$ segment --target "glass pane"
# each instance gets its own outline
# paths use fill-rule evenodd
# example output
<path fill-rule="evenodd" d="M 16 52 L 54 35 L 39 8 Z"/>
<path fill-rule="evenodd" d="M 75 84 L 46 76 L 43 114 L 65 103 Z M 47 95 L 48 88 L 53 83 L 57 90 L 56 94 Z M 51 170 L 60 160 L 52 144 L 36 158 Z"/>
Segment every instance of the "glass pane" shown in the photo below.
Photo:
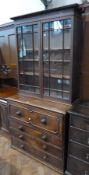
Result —
<path fill-rule="evenodd" d="M 24 33 L 26 34 L 23 34 L 23 38 L 22 43 L 23 41 L 22 45 L 23 43 L 23 56 L 27 57 L 25 58 L 30 58 L 29 55 L 30 57 L 32 50 L 33 52 L 33 47 L 32 34 L 28 33 Z"/>
<path fill-rule="evenodd" d="M 50 61 L 50 73 L 54 75 L 56 77 L 58 77 L 61 73 L 62 75 L 62 62 L 52 61 Z"/>
<path fill-rule="evenodd" d="M 70 76 L 70 69 L 71 65 L 70 67 L 71 63 L 70 61 L 67 61 L 62 64 L 64 64 L 63 67 L 64 73 L 63 71 L 64 75 L 66 75 Z"/>
<path fill-rule="evenodd" d="M 34 50 L 38 50 L 39 46 L 38 42 L 39 40 L 38 33 L 34 33 Z"/>
<path fill-rule="evenodd" d="M 63 79 L 63 91 L 70 91 L 70 78 L 69 80 L 67 79 Z"/>
<path fill-rule="evenodd" d="M 63 92 L 63 99 L 65 100 L 69 100 L 70 98 L 70 94 L 65 92 Z"/>
<path fill-rule="evenodd" d="M 19 61 L 19 71 L 20 73 L 23 72 L 23 61 Z"/>
<path fill-rule="evenodd" d="M 38 25 L 34 25 L 33 27 L 33 31 L 36 32 L 38 32 Z"/>
<path fill-rule="evenodd" d="M 16 32 L 17 30 L 17 34 L 21 34 L 21 27 L 17 27 Z"/>
<path fill-rule="evenodd" d="M 50 31 L 50 50 L 54 50 L 54 53 L 56 50 L 63 49 L 63 32 L 61 29 L 59 33 L 59 31 L 52 30 L 54 31 Z"/>
<path fill-rule="evenodd" d="M 62 92 L 60 91 L 54 90 L 50 90 L 50 96 L 56 98 L 62 99 Z"/>
<path fill-rule="evenodd" d="M 55 22 L 51 22 L 50 25 L 50 50 L 52 48 L 53 49 L 57 49 L 55 50 L 60 49 L 64 48 L 63 47 L 63 21 L 53 21 Z"/>
<path fill-rule="evenodd" d="M 24 75 L 22 74 L 19 75 L 19 80 L 20 84 L 24 84 Z"/>
<path fill-rule="evenodd" d="M 38 33 L 34 33 L 34 59 L 39 61 L 39 43 L 38 45 L 39 40 Z"/>
<path fill-rule="evenodd" d="M 49 23 L 44 23 L 43 26 L 43 31 L 48 30 L 49 26 Z"/>
<path fill-rule="evenodd" d="M 50 60 L 52 61 L 56 60 L 54 61 L 58 61 L 61 62 L 63 58 L 63 50 L 59 50 L 61 49 L 57 50 L 51 50 L 50 53 Z"/>
<path fill-rule="evenodd" d="M 70 49 L 71 47 L 71 23 L 72 23 L 71 19 L 68 19 L 64 20 L 64 49 Z"/>
<path fill-rule="evenodd" d="M 23 51 L 21 43 L 22 33 L 22 31 L 21 27 L 19 27 L 16 29 L 17 37 L 17 41 L 18 53 L 18 57 L 21 58 L 22 58 L 23 54 L 22 53 Z"/>
<path fill-rule="evenodd" d="M 62 52 L 64 52 L 64 61 L 70 61 L 71 57 L 70 53 L 70 49 L 66 49 Z"/>
<path fill-rule="evenodd" d="M 57 78 L 52 78 L 51 76 L 50 81 L 50 88 L 56 90 L 62 90 L 62 80 Z"/>
<path fill-rule="evenodd" d="M 44 50 L 48 49 L 48 32 L 43 32 L 43 50 Z"/>
<path fill-rule="evenodd" d="M 28 33 L 32 32 L 32 26 L 30 25 L 28 26 L 22 26 L 23 33 Z"/>
<path fill-rule="evenodd" d="M 63 20 L 59 20 L 61 21 L 56 21 L 50 22 L 50 29 L 53 29 L 56 33 L 60 33 L 60 32 L 63 28 Z"/>
<path fill-rule="evenodd" d="M 33 71 L 33 67 L 34 65 L 33 61 L 27 62 L 29 61 L 24 61 L 24 69 L 23 67 L 24 73 L 29 73 Z"/>
<path fill-rule="evenodd" d="M 49 57 L 48 51 L 44 50 L 46 51 L 43 51 L 43 61 L 48 61 Z"/>
<path fill-rule="evenodd" d="M 65 20 L 54 21 L 47 23 L 43 24 L 43 39 L 42 37 L 43 45 L 43 78 L 44 96 L 50 96 L 56 98 L 67 100 L 69 100 L 70 96 L 69 92 L 70 90 L 70 77 L 71 59 L 71 55 L 70 51 L 71 43 L 71 29 L 72 23 L 70 19 Z M 68 33 L 68 37 L 67 35 Z"/>
<path fill-rule="evenodd" d="M 19 77 L 20 84 L 20 88 L 25 90 L 29 90 L 30 92 L 37 93 L 38 95 L 39 91 L 39 59 L 39 54 L 38 35 L 38 25 L 31 25 L 27 26 L 22 26 L 21 30 L 21 34 L 18 34 L 18 43 L 20 49 L 19 50 L 19 58 L 20 56 L 19 63 L 19 73 L 20 79 Z M 19 31 L 20 33 L 20 29 L 18 29 Z"/>
<path fill-rule="evenodd" d="M 70 29 L 72 26 L 72 20 L 71 19 L 67 19 L 65 20 L 64 21 L 64 29 Z"/>

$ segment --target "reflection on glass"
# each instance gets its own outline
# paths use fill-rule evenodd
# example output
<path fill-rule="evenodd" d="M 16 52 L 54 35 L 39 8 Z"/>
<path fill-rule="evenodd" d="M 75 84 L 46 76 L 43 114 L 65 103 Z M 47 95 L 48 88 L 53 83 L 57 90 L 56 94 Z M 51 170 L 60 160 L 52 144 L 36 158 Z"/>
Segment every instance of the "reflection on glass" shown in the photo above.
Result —
<path fill-rule="evenodd" d="M 48 49 L 48 32 L 43 32 L 43 50 Z"/>
<path fill-rule="evenodd" d="M 28 33 L 32 32 L 32 26 L 30 25 L 28 26 L 22 26 L 23 33 Z"/>
<path fill-rule="evenodd" d="M 64 33 L 64 49 L 70 49 L 71 47 L 71 25 L 72 21 L 69 19 L 65 20 L 64 21 L 64 30 L 65 28 Z"/>
<path fill-rule="evenodd" d="M 63 49 L 63 32 L 61 29 L 60 33 L 56 33 L 55 35 L 55 30 L 51 31 L 50 32 L 50 50 L 54 50 L 55 51 L 59 49 Z"/>
<path fill-rule="evenodd" d="M 59 32 L 60 34 L 60 32 L 63 28 L 63 20 L 59 20 L 61 21 L 54 21 L 50 23 L 50 29 L 52 29 L 56 32 Z"/>

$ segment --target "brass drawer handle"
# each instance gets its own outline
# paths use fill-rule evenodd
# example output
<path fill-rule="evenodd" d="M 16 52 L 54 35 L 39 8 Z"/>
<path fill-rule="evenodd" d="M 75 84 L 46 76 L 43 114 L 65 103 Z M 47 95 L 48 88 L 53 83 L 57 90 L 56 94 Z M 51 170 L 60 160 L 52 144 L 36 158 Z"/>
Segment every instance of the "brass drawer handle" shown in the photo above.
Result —
<path fill-rule="evenodd" d="M 23 140 L 24 139 L 23 135 L 19 135 L 19 138 Z"/>
<path fill-rule="evenodd" d="M 18 128 L 19 130 L 23 130 L 23 126 L 21 124 Z"/>
<path fill-rule="evenodd" d="M 47 141 L 48 137 L 47 139 L 47 135 L 43 135 L 41 138 L 42 140 Z"/>
<path fill-rule="evenodd" d="M 31 122 L 31 118 L 28 118 L 28 121 L 25 123 L 30 124 Z"/>
<path fill-rule="evenodd" d="M 43 158 L 45 161 L 47 159 L 47 155 L 44 155 Z"/>
<path fill-rule="evenodd" d="M 22 145 L 24 144 L 20 145 L 20 149 L 24 149 L 24 145 Z"/>
<path fill-rule="evenodd" d="M 42 118 L 41 121 L 41 123 L 46 125 L 47 123 L 47 119 L 46 118 Z"/>
<path fill-rule="evenodd" d="M 42 146 L 43 150 L 47 150 L 47 145 L 44 145 Z"/>
<path fill-rule="evenodd" d="M 21 114 L 21 111 L 17 110 L 19 111 L 16 111 L 16 115 L 21 116 L 22 112 Z"/>

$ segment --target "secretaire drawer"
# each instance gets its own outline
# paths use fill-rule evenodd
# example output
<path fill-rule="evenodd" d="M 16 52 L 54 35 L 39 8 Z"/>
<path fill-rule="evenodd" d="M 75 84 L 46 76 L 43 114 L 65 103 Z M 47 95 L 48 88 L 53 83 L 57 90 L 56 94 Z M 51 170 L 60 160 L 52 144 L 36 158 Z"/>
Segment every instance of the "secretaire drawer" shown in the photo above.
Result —
<path fill-rule="evenodd" d="M 37 137 L 37 138 L 42 140 L 48 143 L 50 143 L 59 147 L 63 147 L 63 145 L 62 134 L 60 137 L 47 132 L 45 130 L 41 129 L 37 129 L 33 126 L 29 126 L 28 124 L 24 124 L 24 122 L 22 122 L 16 119 L 9 118 L 9 128 L 17 129 L 19 133 L 20 130 L 22 133 L 27 133 L 25 134 L 31 135 Z"/>
<path fill-rule="evenodd" d="M 70 131 L 69 138 L 72 142 L 72 140 L 79 143 L 84 144 L 88 146 L 89 146 L 89 132 L 84 131 L 79 129 L 76 129 L 72 127 L 70 127 Z"/>
<path fill-rule="evenodd" d="M 21 119 L 28 123 L 30 125 L 32 125 L 43 129 L 43 128 L 55 134 L 62 134 L 64 131 L 63 116 L 62 114 L 55 113 L 54 112 L 52 116 L 52 112 L 50 116 L 48 113 L 48 115 L 44 113 L 47 113 L 46 109 L 45 111 L 44 109 L 42 114 L 39 110 L 38 108 L 38 111 L 33 109 L 22 108 L 17 106 L 11 105 L 9 107 L 9 115 L 12 117 L 20 118 Z"/>
<path fill-rule="evenodd" d="M 62 149 L 58 148 L 57 148 L 53 145 L 49 144 L 49 143 L 44 141 L 40 139 L 38 139 L 35 137 L 33 137 L 24 133 L 23 134 L 20 130 L 18 133 L 18 130 L 14 129 L 9 130 L 11 131 L 11 134 L 20 140 L 25 142 L 26 143 L 30 144 L 28 145 L 33 145 L 33 148 L 37 149 L 41 149 L 43 151 L 55 156 L 56 157 L 61 158 L 59 159 L 63 159 L 63 153 Z"/>
<path fill-rule="evenodd" d="M 69 145 L 69 154 L 70 154 L 80 159 L 89 163 L 89 147 L 82 145 L 78 143 L 70 142 Z"/>
<path fill-rule="evenodd" d="M 31 153 L 29 154 L 36 157 L 34 158 L 36 158 L 42 161 L 51 165 L 52 168 L 52 166 L 56 168 L 62 172 L 63 170 L 63 160 L 59 159 L 60 158 L 55 158 L 55 157 L 43 152 L 44 151 L 42 151 L 38 149 L 34 149 L 33 146 L 34 145 L 29 145 L 25 143 L 14 137 L 12 137 L 12 145 L 14 145 L 14 146 L 19 148 L 19 149 L 28 153 Z"/>
<path fill-rule="evenodd" d="M 89 131 L 89 119 L 88 119 L 84 117 L 79 116 L 72 114 L 71 113 L 70 120 L 70 125 L 84 130 Z"/>

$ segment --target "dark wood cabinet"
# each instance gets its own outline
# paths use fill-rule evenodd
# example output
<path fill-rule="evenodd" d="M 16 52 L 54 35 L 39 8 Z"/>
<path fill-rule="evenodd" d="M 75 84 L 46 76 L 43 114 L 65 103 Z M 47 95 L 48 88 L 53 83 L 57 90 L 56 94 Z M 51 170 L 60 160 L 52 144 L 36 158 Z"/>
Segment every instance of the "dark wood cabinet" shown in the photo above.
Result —
<path fill-rule="evenodd" d="M 16 17 L 12 18 L 14 20 L 16 31 L 17 46 L 18 66 L 18 85 L 19 93 L 12 97 L 7 98 L 8 102 L 9 125 L 11 136 L 12 146 L 26 153 L 27 152 L 32 156 L 58 171 L 64 175 L 66 154 L 67 143 L 65 141 L 67 136 L 66 123 L 68 117 L 67 112 L 71 107 L 71 102 L 72 102 L 79 97 L 79 71 L 80 51 L 81 22 L 81 9 L 76 5 L 69 6 L 43 11 L 21 16 Z"/>
<path fill-rule="evenodd" d="M 8 132 L 9 128 L 8 117 L 8 105 L 6 100 L 2 99 L 0 99 L 0 123 L 1 129 L 2 129 Z"/>
<path fill-rule="evenodd" d="M 8 98 L 9 108 L 8 113 L 9 111 L 9 128 L 11 135 L 12 147 L 19 149 L 21 151 L 29 153 L 29 154 L 57 171 L 58 171 L 62 174 L 64 174 L 65 160 L 65 144 L 64 146 L 65 140 L 65 131 L 66 127 L 65 125 L 67 118 L 66 112 L 69 108 L 70 110 L 70 105 L 66 104 L 58 103 L 53 102 L 37 98 L 38 97 L 27 97 L 19 94 L 16 96 L 10 97 Z"/>
<path fill-rule="evenodd" d="M 68 149 L 67 166 L 67 170 L 65 174 L 68 175 L 88 175 L 89 173 L 89 107 L 85 105 L 80 104 L 75 107 L 74 108 L 74 109 L 70 111 L 70 115 L 69 130 L 69 138 Z"/>
<path fill-rule="evenodd" d="M 75 100 L 75 99 L 79 97 L 79 69 L 80 51 L 81 45 L 80 43 L 82 26 L 81 19 L 81 11 L 77 5 L 53 9 L 35 13 L 16 17 L 14 18 L 16 29 L 17 45 L 18 65 L 19 83 L 19 87 L 20 91 L 24 91 L 29 93 L 32 95 L 37 95 L 40 97 L 71 102 Z M 72 88 L 75 86 L 76 84 L 76 88 Z"/>

